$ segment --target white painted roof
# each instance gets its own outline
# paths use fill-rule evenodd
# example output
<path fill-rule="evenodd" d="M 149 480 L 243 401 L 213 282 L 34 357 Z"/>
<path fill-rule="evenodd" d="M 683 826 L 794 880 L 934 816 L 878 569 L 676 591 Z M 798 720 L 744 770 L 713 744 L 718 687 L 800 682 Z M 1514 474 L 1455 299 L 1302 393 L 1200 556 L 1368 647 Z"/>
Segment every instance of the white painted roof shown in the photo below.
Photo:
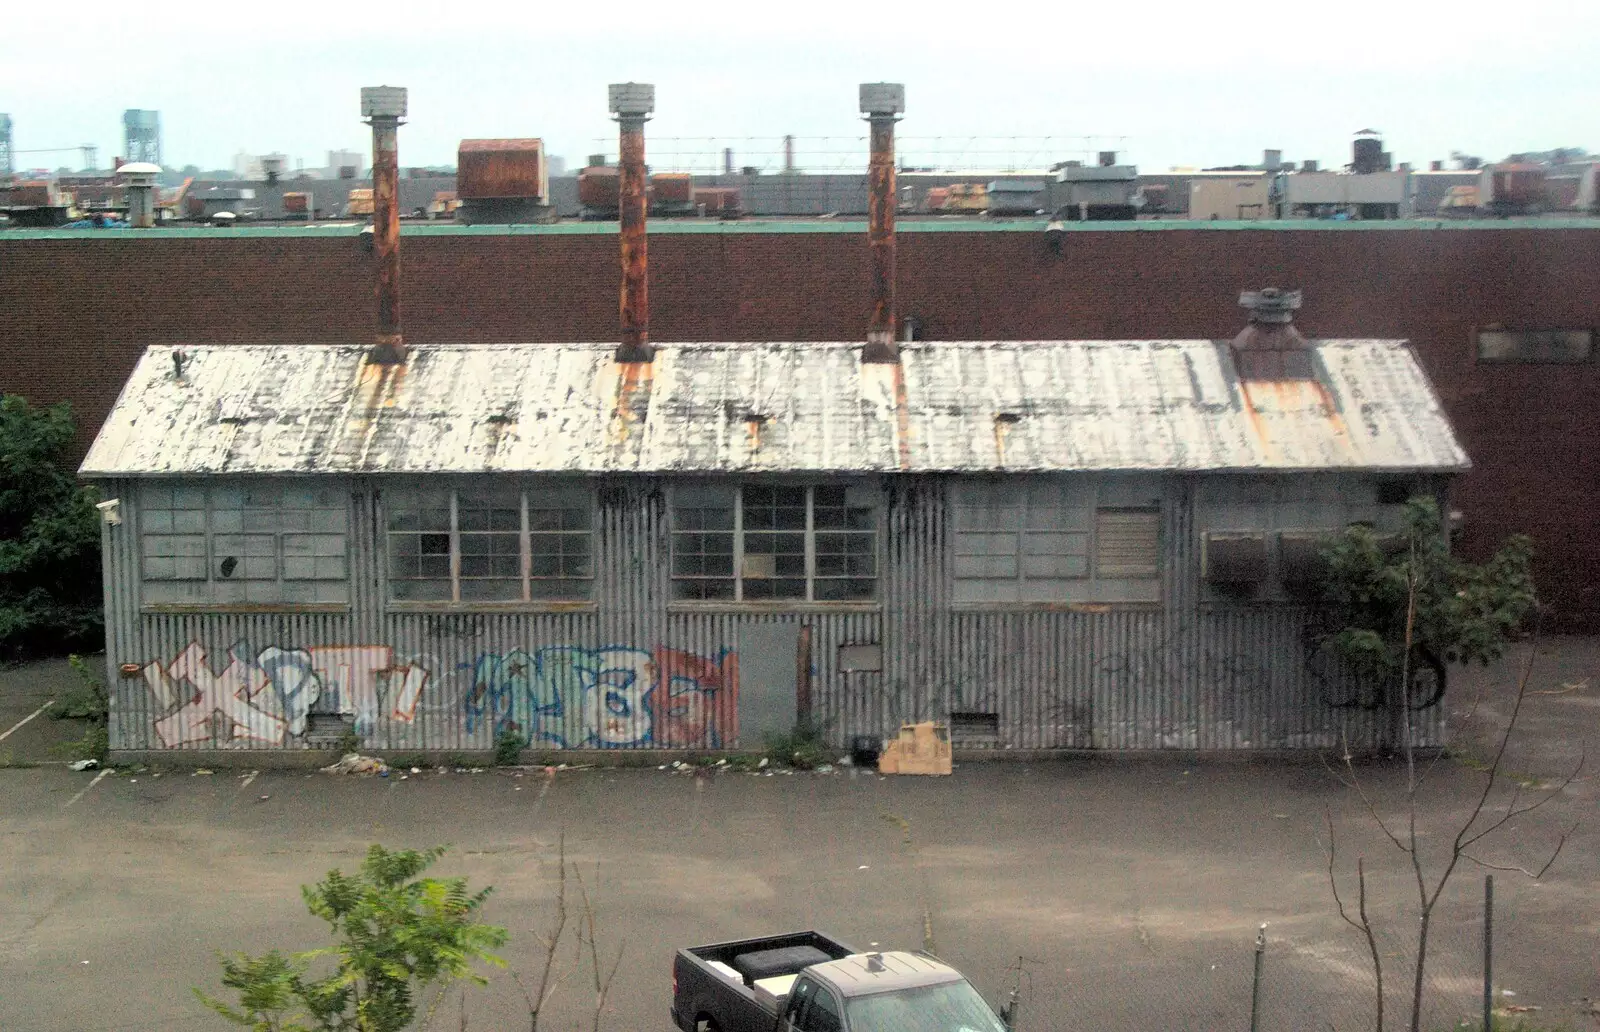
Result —
<path fill-rule="evenodd" d="M 858 343 L 694 343 L 661 345 L 651 366 L 618 366 L 611 344 L 435 345 L 414 346 L 404 368 L 367 365 L 363 346 L 223 346 L 147 349 L 81 468 L 86 477 L 186 474 L 528 472 L 614 473 L 1373 470 L 1461 470 L 1470 465 L 1413 353 L 1402 341 L 1346 340 L 1314 342 L 1315 381 L 1240 382 L 1226 341 L 923 342 L 904 346 L 902 365 L 862 365 Z M 174 351 L 182 354 L 182 375 L 174 375 Z"/>

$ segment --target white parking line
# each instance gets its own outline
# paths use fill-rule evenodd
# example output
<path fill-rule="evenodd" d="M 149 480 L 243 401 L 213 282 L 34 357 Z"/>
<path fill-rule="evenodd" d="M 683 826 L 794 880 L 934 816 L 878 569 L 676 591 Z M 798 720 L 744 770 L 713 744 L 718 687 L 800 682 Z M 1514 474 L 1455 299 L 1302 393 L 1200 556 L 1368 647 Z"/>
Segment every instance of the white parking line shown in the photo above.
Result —
<path fill-rule="evenodd" d="M 94 787 L 112 771 L 108 770 L 102 770 L 92 779 L 90 783 L 77 793 L 62 806 L 63 810 L 72 806 L 84 796 L 88 791 Z"/>
<path fill-rule="evenodd" d="M 5 732 L 0 734 L 0 741 L 2 741 L 19 729 L 43 713 L 52 705 L 54 700 L 52 699 L 44 703 L 41 707 L 18 722 Z"/>

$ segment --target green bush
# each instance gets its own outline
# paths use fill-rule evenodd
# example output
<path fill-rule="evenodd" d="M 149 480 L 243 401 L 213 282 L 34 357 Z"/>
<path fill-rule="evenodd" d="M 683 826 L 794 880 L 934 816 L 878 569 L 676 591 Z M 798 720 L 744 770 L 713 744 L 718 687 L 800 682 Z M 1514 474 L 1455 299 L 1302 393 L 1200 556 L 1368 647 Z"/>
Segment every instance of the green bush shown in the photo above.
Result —
<path fill-rule="evenodd" d="M 35 410 L 20 396 L 0 396 L 0 657 L 17 658 L 99 647 L 103 637 L 99 523 L 93 490 L 78 484 L 69 458 L 75 435 L 74 422 L 66 405 Z"/>
<path fill-rule="evenodd" d="M 807 721 L 797 723 L 790 732 L 778 734 L 770 733 L 764 736 L 769 760 L 802 770 L 810 770 L 830 761 L 832 753 L 824 739 L 823 730 Z"/>
<path fill-rule="evenodd" d="M 481 923 L 479 917 L 490 890 L 469 893 L 465 878 L 420 877 L 444 853 L 444 849 L 390 851 L 373 844 L 356 875 L 331 870 L 322 882 L 301 889 L 310 913 L 326 920 L 336 941 L 329 947 L 286 956 L 275 951 L 256 957 L 241 953 L 221 958 L 224 986 L 238 992 L 238 1008 L 194 990 L 205 1004 L 235 1025 L 265 1032 L 399 1032 L 414 1025 L 427 990 L 438 992 L 459 981 L 485 983 L 474 967 L 478 963 L 503 964 L 491 951 L 507 941 L 506 929 Z M 311 972 L 317 960 L 333 959 L 333 971 L 319 977 Z"/>
<path fill-rule="evenodd" d="M 109 703 L 107 689 L 98 676 L 81 656 L 74 654 L 69 657 L 69 663 L 78 679 L 76 684 L 62 693 L 53 704 L 49 714 L 53 719 L 84 719 L 103 723 L 107 719 Z"/>
<path fill-rule="evenodd" d="M 495 752 L 494 761 L 497 766 L 514 766 L 520 762 L 524 742 L 522 736 L 514 730 L 507 728 L 500 733 L 495 742 Z"/>
<path fill-rule="evenodd" d="M 1398 685 L 1402 669 L 1411 670 L 1411 693 L 1418 692 L 1418 672 L 1432 672 L 1437 679 L 1422 699 L 1407 699 L 1413 706 L 1432 703 L 1441 692 L 1447 663 L 1489 663 L 1499 658 L 1535 610 L 1531 540 L 1521 535 L 1509 538 L 1498 553 L 1480 565 L 1452 556 L 1437 504 L 1428 497 L 1417 497 L 1406 504 L 1406 529 L 1398 539 L 1384 537 L 1363 524 L 1351 527 L 1327 549 L 1328 575 L 1323 585 L 1323 629 L 1314 643 L 1340 657 L 1351 670 L 1377 686 Z"/>

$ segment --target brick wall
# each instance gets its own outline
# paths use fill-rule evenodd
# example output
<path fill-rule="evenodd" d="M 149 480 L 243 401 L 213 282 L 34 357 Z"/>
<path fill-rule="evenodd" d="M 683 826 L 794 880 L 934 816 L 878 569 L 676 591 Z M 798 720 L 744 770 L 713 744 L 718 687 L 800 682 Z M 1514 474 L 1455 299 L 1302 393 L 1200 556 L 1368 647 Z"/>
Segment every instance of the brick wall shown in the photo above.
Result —
<path fill-rule="evenodd" d="M 1600 326 L 1600 228 L 1406 228 L 1355 231 L 1218 229 L 1070 232 L 1058 256 L 1033 232 L 907 232 L 899 238 L 900 311 L 920 320 L 929 339 L 1227 337 L 1240 327 L 1239 290 L 1273 284 L 1306 290 L 1299 324 L 1307 336 L 1408 338 L 1415 343 L 1476 465 L 1456 493 L 1467 520 L 1464 548 L 1479 555 L 1513 530 L 1532 533 L 1540 546 L 1540 590 L 1562 610 L 1564 626 L 1600 628 L 1600 405 L 1600 366 L 1486 366 L 1475 363 L 1470 334 L 1475 325 L 1572 328 Z M 92 239 L 0 239 L 0 391 L 74 404 L 88 441 L 144 346 L 148 344 L 366 342 L 373 322 L 371 257 L 349 236 L 265 235 L 217 238 L 112 236 Z M 867 310 L 867 248 L 856 233 L 657 233 L 651 241 L 654 340 L 851 340 L 863 334 Z M 412 342 L 610 340 L 616 331 L 619 276 L 614 235 L 537 234 L 408 236 L 403 240 L 405 333 Z"/>

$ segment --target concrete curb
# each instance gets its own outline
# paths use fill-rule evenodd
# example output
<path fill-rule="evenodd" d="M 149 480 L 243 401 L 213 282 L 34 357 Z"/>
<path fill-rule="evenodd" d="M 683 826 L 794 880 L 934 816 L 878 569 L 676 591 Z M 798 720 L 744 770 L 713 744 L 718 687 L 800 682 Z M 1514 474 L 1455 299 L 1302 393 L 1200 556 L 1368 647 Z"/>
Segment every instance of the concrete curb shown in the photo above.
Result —
<path fill-rule="evenodd" d="M 954 750 L 954 762 L 966 764 L 1064 763 L 1069 762 L 1110 766 L 1155 762 L 1236 766 L 1325 766 L 1331 753 L 1315 750 L 1167 750 L 1114 751 L 1072 749 L 958 749 Z M 108 763 L 121 766 L 139 765 L 183 769 L 309 770 L 331 765 L 342 755 L 334 749 L 260 750 L 177 750 L 112 750 Z M 572 750 L 524 750 L 517 761 L 520 766 L 594 766 L 614 768 L 643 768 L 678 762 L 691 762 L 760 754 L 736 750 L 576 749 Z M 494 752 L 482 750 L 373 750 L 362 753 L 380 757 L 396 766 L 396 760 L 420 766 L 495 766 Z M 1439 750 L 1419 750 L 1418 758 L 1432 758 Z M 1362 763 L 1378 758 L 1370 753 L 1353 757 Z"/>

